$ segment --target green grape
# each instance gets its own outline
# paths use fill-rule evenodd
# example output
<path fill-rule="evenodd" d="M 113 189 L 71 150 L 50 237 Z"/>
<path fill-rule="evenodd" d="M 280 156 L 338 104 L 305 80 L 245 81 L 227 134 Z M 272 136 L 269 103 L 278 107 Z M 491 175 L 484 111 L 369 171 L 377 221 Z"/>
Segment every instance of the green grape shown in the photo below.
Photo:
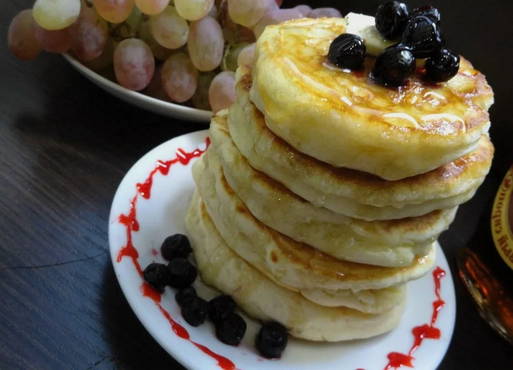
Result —
<path fill-rule="evenodd" d="M 143 20 L 143 15 L 140 10 L 136 7 L 135 6 L 129 16 L 125 22 L 134 32 L 137 32 L 142 24 Z"/>
<path fill-rule="evenodd" d="M 169 4 L 170 0 L 135 0 L 135 3 L 142 13 L 149 15 L 156 15 L 161 13 Z"/>
<path fill-rule="evenodd" d="M 199 109 L 207 110 L 211 109 L 209 101 L 209 88 L 212 81 L 217 74 L 214 72 L 199 73 L 198 79 L 197 88 L 195 93 L 191 100 L 193 106 Z"/>
<path fill-rule="evenodd" d="M 169 57 L 173 52 L 173 50 L 164 47 L 159 44 L 154 38 L 151 33 L 150 26 L 148 21 L 143 22 L 139 29 L 139 37 L 149 46 L 153 53 L 156 59 L 160 61 L 164 61 L 169 58 Z"/>
<path fill-rule="evenodd" d="M 175 0 L 175 6 L 177 11 L 180 16 L 190 21 L 198 20 L 206 16 L 212 8 L 214 4 L 214 0 Z"/>
<path fill-rule="evenodd" d="M 131 13 L 127 19 L 122 23 L 115 25 L 111 27 L 111 36 L 118 40 L 122 40 L 128 38 L 132 38 L 136 36 L 140 30 L 141 25 L 143 21 L 143 16 L 138 8 L 134 7 Z"/>
<path fill-rule="evenodd" d="M 173 6 L 168 6 L 163 12 L 155 16 L 150 17 L 150 28 L 152 35 L 157 42 L 164 47 L 171 49 L 177 49 L 186 44 L 189 32 L 189 27 L 187 22 L 182 18 L 178 14 Z"/>
<path fill-rule="evenodd" d="M 81 4 L 80 0 L 36 0 L 33 9 L 33 16 L 36 22 L 43 28 L 47 30 L 58 30 L 66 28 L 75 22 L 79 16 L 81 8 Z"/>
<path fill-rule="evenodd" d="M 223 70 L 236 71 L 238 64 L 238 58 L 240 53 L 249 43 L 239 43 L 237 44 L 228 45 L 225 49 L 225 52 L 221 66 Z"/>
<path fill-rule="evenodd" d="M 246 27 L 251 27 L 255 25 L 264 15 L 268 9 L 278 8 L 274 0 L 228 0 L 228 6 L 229 14 L 232 20 L 236 23 L 242 25 Z"/>

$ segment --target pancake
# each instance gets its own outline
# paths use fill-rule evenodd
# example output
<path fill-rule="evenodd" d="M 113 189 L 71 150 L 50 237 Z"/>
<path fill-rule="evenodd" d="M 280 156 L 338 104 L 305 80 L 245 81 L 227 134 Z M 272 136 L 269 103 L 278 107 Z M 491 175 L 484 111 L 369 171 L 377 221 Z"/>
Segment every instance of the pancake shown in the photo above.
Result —
<path fill-rule="evenodd" d="M 284 286 L 298 292 L 311 301 L 318 304 L 333 307 L 342 306 L 351 308 L 368 313 L 380 313 L 389 310 L 396 305 L 402 300 L 404 293 L 404 284 L 398 286 L 394 286 L 382 289 L 375 289 L 354 291 L 349 289 L 328 290 L 326 289 L 304 289 Z M 210 150 L 203 157 L 207 170 L 203 177 L 205 186 L 211 186 L 218 181 L 225 181 L 222 174 L 222 169 L 212 145 Z M 278 284 L 283 284 L 271 275 L 270 278 Z M 432 250 L 430 247 L 428 253 Z M 217 159 L 217 164 L 214 163 Z"/>
<path fill-rule="evenodd" d="M 267 127 L 263 116 L 250 101 L 248 92 L 252 84 L 250 71 L 241 67 L 237 73 L 237 101 L 230 107 L 228 121 L 230 134 L 237 147 L 253 168 L 263 172 L 304 199 L 319 207 L 324 207 L 346 216 L 368 220 L 378 220 L 395 219 L 425 215 L 435 210 L 452 208 L 470 199 L 483 181 L 490 168 L 493 155 L 493 147 L 487 135 L 481 136 L 476 149 L 470 153 L 428 173 L 396 181 L 387 181 L 375 176 L 358 171 L 334 167 L 304 154 L 298 151 L 270 131 Z"/>
<path fill-rule="evenodd" d="M 318 289 L 302 289 L 299 293 L 308 300 L 321 306 L 330 307 L 347 307 L 362 312 L 374 314 L 383 313 L 392 309 L 398 305 L 404 300 L 406 293 L 406 284 L 402 284 L 397 286 L 375 290 L 363 290 L 356 292 L 349 290 L 341 290 L 333 291 Z"/>
<path fill-rule="evenodd" d="M 431 245 L 453 220 L 457 208 L 440 211 L 435 211 L 425 216 L 391 221 L 383 221 L 367 222 L 337 214 L 327 209 L 314 206 L 264 174 L 253 169 L 240 153 L 232 141 L 227 128 L 226 117 L 223 113 L 213 118 L 210 128 L 213 150 L 208 153 L 208 166 L 215 172 L 222 172 L 231 188 L 259 221 L 297 241 L 306 243 L 319 250 L 338 259 L 367 264 L 392 267 L 410 265 L 416 257 L 427 255 L 431 249 Z"/>
<path fill-rule="evenodd" d="M 380 314 L 367 314 L 344 307 L 325 307 L 312 303 L 300 295 L 277 285 L 243 260 L 228 247 L 216 229 L 198 195 L 195 193 L 185 221 L 202 281 L 233 297 L 239 307 L 249 315 L 262 321 L 275 320 L 284 325 L 292 336 L 303 339 L 315 341 L 337 341 L 366 338 L 384 333 L 394 328 L 398 324 L 404 308 L 404 298 L 392 309 Z"/>
<path fill-rule="evenodd" d="M 490 123 L 487 110 L 493 102 L 493 93 L 482 74 L 473 68 L 470 62 L 462 58 L 458 74 L 446 83 L 428 85 L 417 76 L 411 78 L 407 85 L 397 89 L 386 88 L 371 81 L 368 76 L 374 62 L 373 58 L 367 57 L 364 70 L 353 73 L 328 66 L 326 57 L 331 41 L 346 30 L 345 20 L 338 18 L 293 20 L 267 27 L 256 43 L 256 62 L 253 72 L 254 85 L 251 90 L 251 99 L 265 116 L 268 128 L 299 151 L 336 167 L 345 167 L 369 173 L 388 180 L 397 180 L 431 171 L 474 150 L 483 134 L 487 133 Z"/>
<path fill-rule="evenodd" d="M 299 243 L 284 235 L 264 225 L 254 217 L 228 184 L 222 173 L 208 166 L 209 149 L 205 155 L 193 165 L 192 173 L 199 193 L 215 226 L 229 247 L 242 258 L 274 281 L 288 288 L 297 290 L 308 289 L 317 289 L 334 290 L 348 289 L 355 291 L 388 288 L 420 277 L 431 269 L 435 260 L 435 250 L 434 245 L 427 256 L 416 258 L 410 266 L 392 268 L 353 263 L 336 259 L 321 252 L 303 243 Z"/>

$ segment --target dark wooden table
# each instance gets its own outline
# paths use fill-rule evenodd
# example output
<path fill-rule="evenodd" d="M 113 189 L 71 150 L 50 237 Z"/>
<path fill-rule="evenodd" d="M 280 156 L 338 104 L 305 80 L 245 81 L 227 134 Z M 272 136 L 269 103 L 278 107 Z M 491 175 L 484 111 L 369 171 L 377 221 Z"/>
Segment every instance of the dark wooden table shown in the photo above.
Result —
<path fill-rule="evenodd" d="M 117 186 L 130 166 L 150 149 L 171 138 L 207 126 L 164 118 L 128 105 L 112 97 L 91 84 L 71 68 L 61 57 L 47 54 L 32 62 L 20 62 L 10 55 L 5 43 L 8 24 L 16 12 L 33 4 L 32 0 L 10 0 L 2 2 L 0 17 L 0 191 L 0 369 L 155 369 L 180 367 L 146 332 L 130 309 L 115 278 L 108 253 L 107 228 L 110 203 Z M 455 225 L 441 238 L 454 275 L 456 251 L 467 244 L 479 225 L 478 221 L 508 163 L 513 161 L 513 132 L 510 116 L 513 99 L 513 29 L 512 25 L 513 2 L 503 1 L 440 0 L 432 2 L 442 10 L 445 32 L 453 48 L 465 55 L 486 74 L 496 93 L 496 103 L 492 110 L 492 136 L 498 150 L 492 173 L 474 200 L 461 207 Z M 456 280 L 458 307 L 456 328 L 450 349 L 441 365 L 440 369 L 513 369 L 513 348 L 495 334 L 480 317 L 460 281 Z M 378 1 L 310 1 L 317 5 L 337 4 L 344 13 L 351 10 L 373 13 Z M 416 6 L 422 1 L 410 1 Z"/>

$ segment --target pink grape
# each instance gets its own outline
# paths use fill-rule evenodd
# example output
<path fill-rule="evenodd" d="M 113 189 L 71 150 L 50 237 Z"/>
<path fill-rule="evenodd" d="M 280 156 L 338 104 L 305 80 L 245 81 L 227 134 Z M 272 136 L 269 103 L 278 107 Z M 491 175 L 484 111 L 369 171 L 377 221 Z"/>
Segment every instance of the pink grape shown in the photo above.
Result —
<path fill-rule="evenodd" d="M 145 88 L 150 82 L 153 76 L 155 68 L 155 60 L 150 48 L 141 40 L 132 38 L 121 41 L 116 48 L 114 52 L 114 71 L 118 82 L 123 86 L 131 90 L 139 91 Z"/>
<path fill-rule="evenodd" d="M 224 37 L 220 24 L 213 18 L 207 16 L 198 21 L 192 22 L 190 28 L 187 46 L 189 54 L 193 64 L 198 70 L 203 72 L 210 71 L 218 67 L 221 63 L 224 51 Z"/>
<path fill-rule="evenodd" d="M 55 53 L 64 53 L 68 51 L 71 47 L 72 42 L 69 28 L 65 28 L 60 30 L 51 31 L 43 28 L 36 24 L 35 25 L 35 36 L 44 51 Z"/>
<path fill-rule="evenodd" d="M 228 8 L 229 14 L 232 20 L 236 23 L 247 27 L 251 27 L 255 25 L 264 15 L 268 9 L 277 7 L 274 0 L 228 0 Z"/>
<path fill-rule="evenodd" d="M 198 72 L 187 55 L 180 52 L 170 56 L 163 65 L 161 73 L 161 78 L 164 89 L 171 100 L 180 103 L 182 103 L 190 99 L 194 94 L 196 92 L 198 80 Z"/>
<path fill-rule="evenodd" d="M 41 50 L 41 47 L 35 35 L 35 23 L 32 14 L 32 10 L 26 9 L 17 14 L 10 23 L 8 31 L 8 47 L 12 54 L 18 58 L 24 60 L 28 60 L 35 59 L 39 54 Z"/>
<path fill-rule="evenodd" d="M 169 5 L 170 1 L 171 0 L 135 0 L 136 5 L 142 13 L 149 15 L 155 15 L 159 14 Z"/>
<path fill-rule="evenodd" d="M 103 51 L 100 56 L 88 62 L 84 62 L 84 65 L 93 70 L 99 72 L 104 72 L 107 68 L 111 67 L 113 63 L 113 59 L 114 51 L 117 45 L 112 38 L 109 38 Z"/>
<path fill-rule="evenodd" d="M 214 0 L 175 0 L 174 3 L 177 11 L 180 16 L 190 21 L 195 21 L 200 19 L 206 16 L 212 8 L 214 4 Z"/>
<path fill-rule="evenodd" d="M 99 17 L 93 8 L 83 7 L 80 15 L 76 22 L 70 27 L 70 32 L 72 43 L 72 50 L 74 54 L 80 61 L 85 62 L 90 61 L 98 57 L 102 54 L 108 39 L 108 25 L 103 19 Z"/>
<path fill-rule="evenodd" d="M 145 94 L 160 100 L 166 101 L 170 101 L 168 96 L 163 87 L 161 75 L 162 65 L 155 67 L 155 71 L 152 79 L 148 85 L 144 90 Z"/>
<path fill-rule="evenodd" d="M 134 6 L 134 0 L 93 0 L 94 7 L 100 16 L 107 21 L 113 23 L 120 23 L 126 20 L 129 16 Z"/>
<path fill-rule="evenodd" d="M 293 8 L 291 9 L 279 9 L 271 10 L 267 11 L 263 18 L 257 23 L 253 29 L 254 33 L 257 38 L 262 34 L 266 26 L 271 25 L 278 24 L 285 21 L 304 17 L 299 10 Z"/>
<path fill-rule="evenodd" d="M 251 67 L 253 64 L 255 60 L 255 52 L 256 46 L 253 42 L 253 44 L 248 45 L 242 49 L 238 56 L 238 58 L 237 62 L 239 66 L 244 66 Z"/>
<path fill-rule="evenodd" d="M 298 11 L 302 14 L 303 17 L 307 17 L 307 16 L 312 10 L 312 8 L 310 6 L 306 5 L 299 5 L 291 9 L 294 9 Z"/>
<path fill-rule="evenodd" d="M 334 8 L 318 8 L 310 11 L 307 15 L 307 17 L 312 18 L 333 17 L 342 17 L 341 12 Z"/>
<path fill-rule="evenodd" d="M 215 113 L 219 111 L 228 107 L 235 102 L 236 95 L 235 92 L 235 74 L 230 71 L 225 71 L 220 73 L 213 79 L 209 89 L 209 102 L 213 112 Z"/>
<path fill-rule="evenodd" d="M 174 7 L 168 6 L 163 12 L 155 16 L 150 17 L 150 30 L 155 40 L 161 45 L 169 49 L 178 49 L 186 44 L 189 33 L 189 26 L 185 20 L 179 16 Z"/>

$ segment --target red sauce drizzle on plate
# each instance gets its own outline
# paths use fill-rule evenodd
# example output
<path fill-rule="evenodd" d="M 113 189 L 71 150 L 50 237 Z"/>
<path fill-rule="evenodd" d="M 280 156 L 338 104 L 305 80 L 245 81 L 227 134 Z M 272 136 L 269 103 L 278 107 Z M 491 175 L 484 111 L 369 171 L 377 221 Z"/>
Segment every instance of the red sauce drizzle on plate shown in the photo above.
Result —
<path fill-rule="evenodd" d="M 196 149 L 192 152 L 188 152 L 182 149 L 178 149 L 175 159 L 166 161 L 158 160 L 156 166 L 149 174 L 145 181 L 136 185 L 137 193 L 131 200 L 128 214 L 120 214 L 117 221 L 124 226 L 126 231 L 126 244 L 120 249 L 116 260 L 118 263 L 122 261 L 124 257 L 130 258 L 139 275 L 142 277 L 143 271 L 138 260 L 139 254 L 133 243 L 132 233 L 141 230 L 137 218 L 137 202 L 140 195 L 145 199 L 150 199 L 153 182 L 155 176 L 158 172 L 166 177 L 173 165 L 178 164 L 185 166 L 189 164 L 192 159 L 200 157 L 206 150 Z M 161 293 L 152 288 L 149 284 L 143 282 L 141 286 L 141 292 L 143 296 L 151 299 L 155 304 L 164 317 L 169 323 L 173 332 L 179 337 L 189 341 L 205 354 L 216 360 L 219 367 L 224 370 L 236 370 L 235 364 L 230 360 L 214 352 L 205 346 L 191 340 L 188 331 L 171 317 L 170 313 L 161 305 Z M 207 149 L 210 144 L 210 139 L 207 137 L 205 141 Z M 152 252 L 153 256 L 156 253 Z"/>
<path fill-rule="evenodd" d="M 130 206 L 128 215 L 122 214 L 118 217 L 118 222 L 125 226 L 127 240 L 126 245 L 122 247 L 118 254 L 116 261 L 119 263 L 125 257 L 129 257 L 132 261 L 138 273 L 142 276 L 143 272 L 138 260 L 139 255 L 136 249 L 133 244 L 132 237 L 132 232 L 139 231 L 139 224 L 137 220 L 136 213 L 136 207 L 137 203 L 138 195 L 135 195 L 130 202 Z"/>
<path fill-rule="evenodd" d="M 433 276 L 436 300 L 432 302 L 433 310 L 430 323 L 415 327 L 412 330 L 414 341 L 407 354 L 396 352 L 392 352 L 387 355 L 389 361 L 384 370 L 396 369 L 402 366 L 414 367 L 412 361 L 414 360 L 413 353 L 421 346 L 424 339 L 439 339 L 441 336 L 441 330 L 435 327 L 435 325 L 440 311 L 445 304 L 445 303 L 441 298 L 441 280 L 445 275 L 446 273 L 442 268 L 438 267 L 433 271 Z"/>
<path fill-rule="evenodd" d="M 137 218 L 137 202 L 140 196 L 150 200 L 154 177 L 158 173 L 167 176 L 172 166 L 178 163 L 185 166 L 189 164 L 192 159 L 200 157 L 206 150 L 196 149 L 192 153 L 179 148 L 174 159 L 166 161 L 159 160 L 156 167 L 151 171 L 144 182 L 136 184 L 137 193 L 131 200 L 128 214 L 120 214 L 117 221 L 125 227 L 127 243 L 119 250 L 116 261 L 121 262 L 124 257 L 130 258 L 138 273 L 142 277 L 143 271 L 138 260 L 139 254 L 133 243 L 132 233 L 139 231 L 140 227 Z M 439 339 L 441 335 L 440 330 L 434 326 L 437 320 L 439 312 L 445 303 L 441 298 L 440 292 L 441 288 L 441 280 L 445 275 L 445 271 L 438 266 L 433 272 L 436 299 L 433 303 L 433 311 L 430 324 L 426 324 L 413 328 L 414 343 L 407 354 L 392 352 L 388 354 L 388 363 L 384 370 L 396 369 L 402 366 L 413 367 L 413 354 L 422 343 L 423 339 Z M 188 331 L 171 317 L 170 313 L 161 305 L 161 294 L 143 281 L 141 288 L 142 295 L 152 300 L 169 323 L 173 332 L 179 337 L 190 342 L 207 355 L 216 360 L 219 367 L 224 370 L 236 370 L 235 364 L 229 359 L 214 352 L 207 347 L 191 340 Z M 207 149 L 210 144 L 208 136 L 205 141 Z M 153 255 L 158 254 L 153 251 Z"/>

